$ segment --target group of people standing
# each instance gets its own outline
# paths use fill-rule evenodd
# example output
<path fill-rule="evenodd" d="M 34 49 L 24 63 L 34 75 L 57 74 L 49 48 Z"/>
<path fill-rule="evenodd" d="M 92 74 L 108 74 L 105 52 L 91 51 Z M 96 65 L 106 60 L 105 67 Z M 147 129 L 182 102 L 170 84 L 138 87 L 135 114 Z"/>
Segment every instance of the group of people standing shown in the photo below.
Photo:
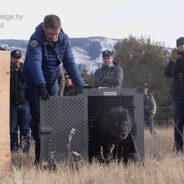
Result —
<path fill-rule="evenodd" d="M 21 51 L 16 49 L 11 52 L 11 87 L 10 98 L 11 102 L 10 111 L 10 127 L 11 151 L 17 151 L 19 148 L 19 143 L 17 132 L 19 126 L 21 136 L 23 144 L 23 152 L 28 153 L 30 145 L 29 141 L 30 137 L 30 129 L 35 142 L 35 163 L 39 163 L 40 153 L 39 122 L 40 124 L 40 98 L 43 100 L 48 100 L 50 96 L 58 96 L 58 79 L 62 68 L 60 67 L 61 63 L 66 71 L 65 76 L 65 86 L 64 95 L 75 88 L 82 88 L 88 85 L 88 81 L 83 79 L 80 74 L 75 63 L 69 38 L 64 32 L 62 28 L 60 18 L 55 15 L 46 15 L 44 21 L 37 26 L 28 43 L 25 60 L 22 65 L 21 60 L 22 56 Z M 166 76 L 170 77 L 174 76 L 174 96 L 175 118 L 176 125 L 175 134 L 175 144 L 177 149 L 181 148 L 183 144 L 181 135 L 177 132 L 182 131 L 184 116 L 182 112 L 184 109 L 184 91 L 183 75 L 184 71 L 183 58 L 184 49 L 184 38 L 181 43 L 180 39 L 177 43 L 178 49 L 178 58 L 171 60 L 168 65 L 165 72 Z M 113 52 L 109 50 L 105 50 L 102 54 L 103 64 L 101 68 L 97 69 L 94 75 L 94 87 L 100 87 L 121 88 L 123 79 L 123 70 L 117 63 L 113 62 Z M 148 84 L 143 84 L 144 92 L 144 107 L 145 115 L 144 117 L 150 127 L 151 134 L 154 130 L 154 125 L 153 120 L 156 110 L 156 104 L 152 95 L 147 92 L 148 88 Z"/>
<path fill-rule="evenodd" d="M 35 162 L 39 164 L 40 150 L 39 125 L 40 121 L 40 98 L 43 100 L 48 100 L 50 96 L 58 96 L 58 80 L 62 68 L 59 66 L 62 64 L 67 73 L 65 75 L 65 87 L 64 94 L 67 94 L 71 90 L 75 88 L 82 88 L 88 85 L 88 81 L 82 78 L 75 63 L 70 42 L 68 37 L 64 32 L 61 26 L 61 22 L 59 17 L 55 15 L 46 15 L 44 21 L 37 26 L 35 31 L 31 37 L 28 44 L 25 60 L 23 64 L 21 62 L 22 55 L 20 50 L 15 49 L 11 53 L 11 91 L 10 122 L 11 151 L 18 151 L 19 147 L 19 143 L 17 131 L 19 127 L 21 137 L 23 140 L 23 152 L 28 153 L 30 145 L 29 138 L 30 140 L 30 129 L 35 142 Z M 102 87 L 110 87 L 121 86 L 123 75 L 122 69 L 118 65 L 113 63 L 112 51 L 103 51 L 103 56 L 104 66 L 95 73 L 95 87 L 101 86 L 101 83 L 104 83 Z M 112 76 L 115 76 L 118 72 L 118 84 L 115 80 L 111 81 Z"/>

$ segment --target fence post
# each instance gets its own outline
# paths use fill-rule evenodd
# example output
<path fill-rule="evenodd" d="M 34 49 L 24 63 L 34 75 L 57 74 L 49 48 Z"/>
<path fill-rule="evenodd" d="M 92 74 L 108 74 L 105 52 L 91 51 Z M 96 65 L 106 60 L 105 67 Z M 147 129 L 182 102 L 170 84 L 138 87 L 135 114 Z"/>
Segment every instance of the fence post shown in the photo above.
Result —
<path fill-rule="evenodd" d="M 10 88 L 10 53 L 7 51 L 0 51 L 0 173 L 4 172 L 5 171 L 10 171 L 11 156 L 10 153 L 10 143 L 9 118 L 9 100 L 10 92 L 9 94 Z"/>

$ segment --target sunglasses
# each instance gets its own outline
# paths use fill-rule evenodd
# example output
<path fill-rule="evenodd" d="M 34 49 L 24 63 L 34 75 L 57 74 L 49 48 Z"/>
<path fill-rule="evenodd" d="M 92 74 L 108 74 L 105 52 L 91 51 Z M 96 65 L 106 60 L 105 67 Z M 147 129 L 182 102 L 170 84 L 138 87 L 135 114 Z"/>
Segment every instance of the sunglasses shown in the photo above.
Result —
<path fill-rule="evenodd" d="M 70 77 L 65 77 L 65 79 L 70 79 Z"/>

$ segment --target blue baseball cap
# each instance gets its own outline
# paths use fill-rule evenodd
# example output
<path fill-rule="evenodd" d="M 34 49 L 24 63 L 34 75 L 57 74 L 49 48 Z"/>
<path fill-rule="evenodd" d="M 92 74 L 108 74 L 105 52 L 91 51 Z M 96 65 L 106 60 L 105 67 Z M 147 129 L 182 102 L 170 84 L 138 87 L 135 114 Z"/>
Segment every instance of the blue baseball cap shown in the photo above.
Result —
<path fill-rule="evenodd" d="M 21 58 L 22 56 L 21 51 L 17 49 L 13 50 L 11 52 L 11 57 L 16 58 Z"/>
<path fill-rule="evenodd" d="M 113 52 L 109 50 L 105 50 L 104 52 L 103 50 L 102 57 L 108 57 L 113 56 Z"/>

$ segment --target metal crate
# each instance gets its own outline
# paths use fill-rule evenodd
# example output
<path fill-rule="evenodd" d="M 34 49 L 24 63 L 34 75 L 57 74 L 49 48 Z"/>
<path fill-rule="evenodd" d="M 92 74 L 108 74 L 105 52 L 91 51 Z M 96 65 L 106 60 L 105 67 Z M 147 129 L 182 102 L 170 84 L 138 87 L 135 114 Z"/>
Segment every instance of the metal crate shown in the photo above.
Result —
<path fill-rule="evenodd" d="M 68 137 L 70 132 L 72 128 L 76 128 L 76 132 L 72 140 L 71 150 L 80 153 L 85 159 L 89 159 L 92 155 L 91 154 L 91 145 L 95 144 L 92 138 L 95 136 L 94 129 L 93 130 L 95 120 L 100 113 L 105 111 L 114 106 L 122 106 L 128 110 L 133 120 L 133 133 L 135 141 L 137 151 L 136 156 L 137 159 L 143 159 L 144 155 L 144 130 L 143 107 L 143 92 L 136 89 L 113 89 L 105 88 L 103 89 L 83 89 L 77 90 L 77 96 L 51 97 L 49 101 L 41 101 L 40 108 L 40 114 L 41 118 L 40 123 L 41 155 L 41 161 L 51 163 L 55 161 L 60 161 L 64 160 L 68 158 L 68 149 L 66 145 L 68 144 Z"/>

